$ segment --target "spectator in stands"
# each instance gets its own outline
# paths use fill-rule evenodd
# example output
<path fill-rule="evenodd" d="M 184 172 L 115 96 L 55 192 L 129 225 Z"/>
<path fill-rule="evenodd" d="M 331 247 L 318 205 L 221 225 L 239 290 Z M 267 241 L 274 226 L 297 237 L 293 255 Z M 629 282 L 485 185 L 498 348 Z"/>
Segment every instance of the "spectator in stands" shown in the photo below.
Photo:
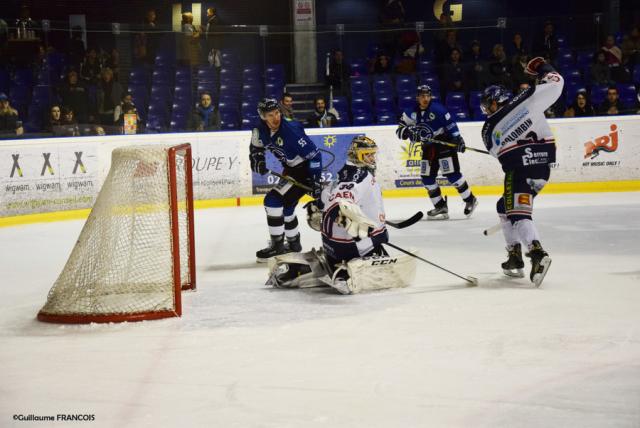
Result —
<path fill-rule="evenodd" d="M 466 56 L 467 72 L 467 80 L 470 90 L 478 91 L 484 89 L 487 85 L 488 66 L 481 53 L 481 46 L 478 40 L 474 40 L 471 44 L 471 52 Z"/>
<path fill-rule="evenodd" d="M 123 113 L 123 107 L 125 104 L 129 104 L 134 105 L 132 94 L 128 92 L 124 92 L 120 103 L 114 107 L 114 115 L 113 117 L 114 123 L 118 121 Z"/>
<path fill-rule="evenodd" d="M 330 62 L 329 69 L 329 74 L 327 77 L 327 84 L 331 85 L 335 94 L 346 94 L 348 91 L 348 87 L 349 77 L 351 73 L 350 66 L 345 61 L 342 50 L 337 49 L 333 52 L 333 56 Z"/>
<path fill-rule="evenodd" d="M 502 45 L 500 43 L 493 46 L 492 55 L 488 66 L 489 72 L 489 83 L 509 87 L 511 86 L 511 74 L 510 65 L 508 61 Z"/>
<path fill-rule="evenodd" d="M 627 107 L 623 105 L 619 99 L 619 94 L 616 86 L 610 86 L 607 92 L 606 98 L 603 102 L 598 109 L 598 114 L 603 116 L 612 115 L 621 115 L 628 114 L 629 112 Z"/>
<path fill-rule="evenodd" d="M 212 103 L 212 95 L 208 92 L 203 92 L 200 97 L 200 101 L 193 112 L 189 122 L 188 129 L 196 131 L 212 131 L 220 129 L 220 117 L 218 109 Z"/>
<path fill-rule="evenodd" d="M 55 135 L 57 131 L 57 127 L 59 127 L 62 123 L 62 110 L 60 105 L 55 104 L 51 106 L 47 122 L 45 126 L 45 132 L 51 133 Z"/>
<path fill-rule="evenodd" d="M 609 85 L 613 83 L 611 77 L 611 72 L 606 62 L 606 57 L 604 51 L 598 51 L 594 57 L 594 62 L 590 68 L 590 78 L 591 84 L 596 85 Z"/>
<path fill-rule="evenodd" d="M 393 70 L 390 61 L 389 57 L 383 53 L 379 53 L 376 57 L 375 61 L 373 65 L 372 74 L 390 74 Z"/>
<path fill-rule="evenodd" d="M 337 117 L 326 109 L 326 99 L 322 96 L 317 96 L 314 101 L 315 110 L 311 113 L 307 119 L 307 127 L 312 128 L 324 128 L 337 126 Z"/>
<path fill-rule="evenodd" d="M 205 30 L 206 53 L 209 64 L 217 68 L 221 68 L 221 55 L 222 35 L 217 33 L 220 31 L 218 27 L 219 25 L 219 20 L 216 9 L 210 6 L 207 10 L 207 24 Z"/>
<path fill-rule="evenodd" d="M 612 80 L 617 83 L 627 82 L 629 78 L 627 71 L 622 65 L 622 51 L 619 47 L 615 45 L 615 37 L 609 34 L 606 39 L 604 46 L 602 46 L 601 51 L 603 51 L 605 55 L 605 61 L 610 70 Z"/>
<path fill-rule="evenodd" d="M 71 37 L 67 51 L 69 59 L 69 65 L 74 69 L 78 70 L 85 56 L 85 44 L 83 38 L 83 31 L 82 27 L 78 26 L 74 26 L 72 29 Z"/>
<path fill-rule="evenodd" d="M 622 59 L 623 65 L 631 69 L 632 69 L 640 64 L 640 26 L 634 26 L 629 34 L 624 36 L 623 42 L 621 47 L 622 53 Z"/>
<path fill-rule="evenodd" d="M 400 24 L 404 23 L 405 19 L 405 9 L 402 0 L 383 0 L 384 2 L 380 16 L 381 23 L 387 25 L 393 25 Z"/>
<path fill-rule="evenodd" d="M 120 81 L 119 77 L 120 67 L 120 58 L 119 51 L 115 48 L 113 48 L 108 56 L 107 54 L 104 62 L 104 66 L 111 69 L 113 73 L 113 77 L 114 81 L 118 82 Z"/>
<path fill-rule="evenodd" d="M 517 89 L 520 84 L 527 82 L 529 82 L 531 78 L 529 74 L 525 73 L 526 66 L 529 60 L 528 54 L 523 54 L 518 57 L 516 61 L 512 66 L 511 76 L 512 80 L 512 87 Z"/>
<path fill-rule="evenodd" d="M 595 111 L 588 99 L 586 91 L 579 91 L 570 107 L 564 112 L 564 117 L 585 117 L 596 116 Z"/>
<path fill-rule="evenodd" d="M 90 48 L 87 52 L 85 59 L 81 65 L 80 72 L 80 77 L 86 82 L 90 84 L 97 84 L 102 70 L 102 67 L 98 58 L 97 52 L 95 48 Z"/>
<path fill-rule="evenodd" d="M 295 120 L 293 112 L 293 97 L 289 92 L 284 92 L 281 99 L 279 103 L 281 113 L 283 117 L 287 120 Z"/>
<path fill-rule="evenodd" d="M 81 136 L 80 129 L 74 115 L 74 109 L 70 107 L 63 107 L 62 112 L 62 117 L 61 122 L 59 126 L 53 128 L 54 136 Z"/>
<path fill-rule="evenodd" d="M 182 54 L 181 60 L 185 65 L 195 66 L 200 63 L 200 38 L 201 34 L 193 24 L 193 14 L 190 12 L 186 12 L 182 14 L 182 27 L 183 39 L 181 52 Z"/>
<path fill-rule="evenodd" d="M 4 93 L 0 93 L 0 138 L 14 138 L 18 136 L 22 136 L 24 132 L 19 116 L 18 111 L 11 106 L 8 96 Z"/>
<path fill-rule="evenodd" d="M 511 63 L 514 64 L 519 61 L 522 55 L 527 55 L 528 57 L 528 52 L 524 45 L 523 40 L 521 33 L 516 32 L 513 37 L 512 45 L 511 46 L 510 53 Z"/>
<path fill-rule="evenodd" d="M 399 50 L 401 54 L 401 58 L 396 62 L 395 69 L 398 73 L 405 74 L 409 74 L 416 71 L 416 67 L 418 52 L 421 56 L 424 51 L 423 45 L 419 43 L 419 40 L 415 31 L 404 31 L 401 35 L 399 41 Z"/>
<path fill-rule="evenodd" d="M 105 68 L 102 72 L 100 81 L 98 86 L 97 99 L 97 106 L 99 119 L 99 123 L 106 126 L 114 126 L 114 111 L 116 106 L 119 105 L 123 97 L 123 90 L 120 84 L 113 79 L 113 73 L 111 69 Z"/>
<path fill-rule="evenodd" d="M 125 119 L 126 115 L 135 115 L 135 133 L 140 134 L 144 132 L 144 124 L 139 116 L 136 108 L 129 94 L 128 98 L 127 96 L 123 97 L 123 103 L 117 107 L 118 117 L 115 122 L 116 127 L 117 126 L 119 133 L 126 134 L 125 129 Z"/>
<path fill-rule="evenodd" d="M 465 72 L 461 60 L 461 51 L 455 47 L 451 52 L 450 57 L 450 61 L 443 66 L 443 83 L 446 96 L 446 92 L 465 92 L 467 89 L 465 78 Z"/>
<path fill-rule="evenodd" d="M 462 53 L 462 49 L 458 41 L 457 36 L 457 31 L 452 29 L 446 30 L 445 37 L 443 40 L 437 42 L 435 48 L 435 59 L 437 64 L 443 64 L 447 62 L 450 58 L 451 52 L 454 49 L 458 49 Z"/>
<path fill-rule="evenodd" d="M 95 106 L 90 106 L 89 103 L 88 92 L 85 86 L 78 80 L 78 73 L 74 70 L 70 70 L 67 75 L 67 80 L 63 85 L 60 93 L 63 106 L 70 108 L 73 112 L 78 111 L 77 119 L 82 123 L 88 123 L 92 117 L 90 118 L 95 110 Z"/>
<path fill-rule="evenodd" d="M 558 51 L 558 39 L 554 32 L 554 26 L 549 20 L 544 23 L 543 33 L 534 40 L 533 49 L 533 55 L 543 57 L 553 62 L 555 61 Z"/>

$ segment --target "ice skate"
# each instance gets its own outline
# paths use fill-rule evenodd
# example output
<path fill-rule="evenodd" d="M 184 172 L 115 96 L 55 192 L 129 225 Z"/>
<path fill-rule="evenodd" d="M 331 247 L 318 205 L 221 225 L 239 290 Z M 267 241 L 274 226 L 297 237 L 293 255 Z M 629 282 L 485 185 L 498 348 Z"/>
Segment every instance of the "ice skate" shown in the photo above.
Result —
<path fill-rule="evenodd" d="M 434 209 L 427 212 L 427 220 L 445 220 L 449 219 L 448 212 L 448 208 L 446 200 L 443 199 L 436 204 Z"/>
<path fill-rule="evenodd" d="M 464 213 L 466 217 L 470 217 L 474 211 L 478 204 L 478 200 L 475 196 L 471 195 L 470 199 L 465 203 Z"/>
<path fill-rule="evenodd" d="M 291 251 L 285 246 L 284 239 L 284 235 L 278 236 L 273 236 L 272 234 L 270 244 L 265 248 L 256 252 L 257 262 L 262 263 L 267 262 L 268 259 L 275 256 L 286 253 Z"/>
<path fill-rule="evenodd" d="M 547 252 L 543 250 L 539 241 L 533 240 L 531 248 L 527 256 L 531 258 L 531 262 L 532 266 L 530 276 L 530 280 L 534 283 L 536 287 L 540 286 L 549 268 L 552 261 Z"/>
<path fill-rule="evenodd" d="M 302 251 L 302 247 L 300 241 L 300 234 L 297 234 L 295 237 L 291 238 L 287 237 L 286 240 L 286 246 L 290 252 L 300 252 Z"/>
<path fill-rule="evenodd" d="M 507 248 L 508 254 L 508 260 L 502 263 L 503 273 L 508 276 L 512 277 L 523 278 L 524 274 L 523 267 L 524 269 L 524 263 L 522 257 L 521 248 L 521 244 L 516 244 L 511 248 Z"/>
<path fill-rule="evenodd" d="M 344 295 L 351 294 L 355 294 L 357 291 L 353 289 L 351 280 L 349 282 L 349 277 L 346 265 L 340 265 L 333 274 L 332 279 L 332 284 L 331 286 L 339 292 Z"/>

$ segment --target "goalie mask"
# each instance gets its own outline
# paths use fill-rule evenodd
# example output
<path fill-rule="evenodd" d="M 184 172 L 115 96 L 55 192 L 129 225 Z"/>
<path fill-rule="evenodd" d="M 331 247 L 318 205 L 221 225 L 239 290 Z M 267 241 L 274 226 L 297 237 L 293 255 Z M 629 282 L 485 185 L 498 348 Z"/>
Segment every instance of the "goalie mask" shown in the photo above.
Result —
<path fill-rule="evenodd" d="M 377 145 L 374 140 L 365 136 L 358 136 L 353 138 L 353 139 L 347 153 L 347 160 L 357 166 L 366 168 L 373 172 L 376 167 L 376 161 Z"/>

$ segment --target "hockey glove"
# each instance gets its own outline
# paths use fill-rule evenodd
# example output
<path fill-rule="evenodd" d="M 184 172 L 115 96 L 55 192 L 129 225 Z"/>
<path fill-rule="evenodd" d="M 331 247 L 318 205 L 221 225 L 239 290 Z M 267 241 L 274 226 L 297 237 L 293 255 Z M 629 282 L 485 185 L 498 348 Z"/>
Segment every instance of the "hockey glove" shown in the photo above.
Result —
<path fill-rule="evenodd" d="M 547 63 L 543 57 L 535 57 L 528 62 L 525 68 L 525 73 L 526 73 L 532 76 L 538 76 L 536 77 L 541 78 L 546 74 L 550 72 L 554 71 L 554 69 L 551 65 Z"/>
<path fill-rule="evenodd" d="M 464 153 L 466 149 L 466 145 L 464 139 L 460 136 L 454 138 L 453 142 L 457 145 L 456 150 L 461 153 Z"/>
<path fill-rule="evenodd" d="M 305 204 L 303 208 L 305 208 L 307 212 L 307 222 L 310 227 L 314 230 L 321 231 L 322 217 L 322 209 L 318 206 L 319 200 L 314 200 Z"/>
<path fill-rule="evenodd" d="M 369 231 L 377 226 L 375 222 L 368 218 L 362 211 L 359 206 L 350 200 L 340 199 L 339 204 L 340 213 L 337 219 L 338 224 L 345 228 L 348 234 L 357 240 L 367 238 L 369 234 Z"/>
<path fill-rule="evenodd" d="M 250 155 L 251 167 L 252 171 L 261 175 L 265 175 L 268 171 L 266 164 L 265 155 L 264 150 L 254 149 L 252 148 Z"/>
<path fill-rule="evenodd" d="M 323 205 L 321 201 L 321 196 L 323 187 L 321 182 L 318 180 L 312 183 L 312 185 L 311 196 L 315 199 L 318 206 L 322 209 Z"/>

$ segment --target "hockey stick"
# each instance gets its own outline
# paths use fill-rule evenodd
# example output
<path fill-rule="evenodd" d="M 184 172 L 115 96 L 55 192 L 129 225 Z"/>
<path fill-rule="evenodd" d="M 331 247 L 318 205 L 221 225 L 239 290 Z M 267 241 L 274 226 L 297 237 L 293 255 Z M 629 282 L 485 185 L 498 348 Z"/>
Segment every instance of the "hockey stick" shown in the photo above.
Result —
<path fill-rule="evenodd" d="M 457 148 L 457 144 L 438 140 L 430 138 L 422 138 L 421 141 L 424 142 L 434 143 L 454 148 Z M 466 150 L 468 150 L 484 154 L 490 154 L 488 151 L 474 148 L 470 147 L 466 147 Z"/>
<path fill-rule="evenodd" d="M 483 233 L 486 237 L 495 233 L 499 230 L 501 229 L 501 223 L 497 223 L 489 228 L 484 230 Z"/>
<path fill-rule="evenodd" d="M 386 220 L 386 224 L 394 228 L 398 229 L 402 229 L 410 226 L 416 223 L 422 219 L 424 215 L 422 211 L 419 211 L 409 218 L 401 221 L 396 222 L 392 221 Z"/>
<path fill-rule="evenodd" d="M 478 282 L 477 278 L 470 276 L 464 277 L 449 270 L 427 260 L 410 252 L 399 247 L 389 242 L 386 242 L 385 245 L 389 246 L 403 253 L 429 264 L 442 270 L 455 276 L 468 282 L 473 286 L 477 286 Z"/>
<path fill-rule="evenodd" d="M 268 170 L 268 173 L 285 180 L 291 183 L 291 184 L 304 190 L 310 192 L 312 191 L 312 188 L 300 182 L 289 176 L 283 175 L 279 173 L 275 172 L 271 170 Z"/>

